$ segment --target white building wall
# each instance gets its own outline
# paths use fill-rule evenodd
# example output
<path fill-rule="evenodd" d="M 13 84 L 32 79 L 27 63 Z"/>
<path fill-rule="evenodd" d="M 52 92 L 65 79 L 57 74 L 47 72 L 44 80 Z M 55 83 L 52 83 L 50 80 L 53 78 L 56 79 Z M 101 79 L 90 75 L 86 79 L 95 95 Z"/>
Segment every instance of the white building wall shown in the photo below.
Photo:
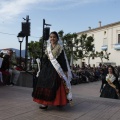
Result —
<path fill-rule="evenodd" d="M 108 45 L 108 49 L 107 52 L 110 53 L 111 53 L 109 60 L 109 61 L 105 59 L 103 59 L 103 62 L 113 62 L 117 64 L 115 65 L 120 65 L 120 50 L 115 50 L 114 47 L 116 43 L 117 45 L 118 41 L 118 34 L 120 34 L 120 24 L 112 26 L 110 26 L 106 28 L 103 28 L 92 31 L 90 32 L 89 30 L 87 33 L 88 36 L 94 36 L 94 39 L 95 51 L 99 51 L 98 52 L 102 51 L 101 47 L 104 45 Z M 91 67 L 94 63 L 97 66 L 101 61 L 101 59 L 99 58 L 95 58 L 93 61 L 92 57 L 90 61 Z M 78 61 L 74 61 L 74 64 L 79 64 L 81 63 L 79 59 Z M 88 64 L 88 60 L 85 58 L 84 62 L 87 64 Z M 81 35 L 80 33 L 79 36 Z"/>

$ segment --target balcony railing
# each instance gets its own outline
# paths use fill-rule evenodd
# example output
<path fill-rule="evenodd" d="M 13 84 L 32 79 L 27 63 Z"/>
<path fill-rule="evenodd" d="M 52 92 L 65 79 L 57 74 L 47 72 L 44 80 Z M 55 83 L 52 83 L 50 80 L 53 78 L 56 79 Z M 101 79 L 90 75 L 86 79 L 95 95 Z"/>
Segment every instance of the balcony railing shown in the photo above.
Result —
<path fill-rule="evenodd" d="M 120 44 L 115 44 L 114 47 L 115 50 L 120 50 Z"/>
<path fill-rule="evenodd" d="M 101 51 L 102 49 L 103 51 L 108 49 L 108 45 L 104 45 L 101 47 Z"/>

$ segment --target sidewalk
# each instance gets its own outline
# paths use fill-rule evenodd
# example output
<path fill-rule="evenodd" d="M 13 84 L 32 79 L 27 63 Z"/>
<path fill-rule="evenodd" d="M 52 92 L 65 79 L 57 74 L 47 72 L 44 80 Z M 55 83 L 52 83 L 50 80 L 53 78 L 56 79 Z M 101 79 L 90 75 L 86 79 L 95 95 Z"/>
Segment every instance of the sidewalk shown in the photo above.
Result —
<path fill-rule="evenodd" d="M 120 120 L 120 100 L 108 99 L 103 98 L 99 98 L 99 94 L 100 82 L 92 82 L 94 83 L 89 83 L 72 86 L 73 92 L 73 99 L 74 105 L 71 107 L 68 103 L 68 105 L 62 108 L 53 107 L 49 107 L 48 110 L 40 110 L 38 104 L 32 101 L 32 99 L 31 95 L 32 89 L 31 88 L 19 87 L 18 86 L 10 87 L 8 86 L 0 87 L 0 120 Z"/>

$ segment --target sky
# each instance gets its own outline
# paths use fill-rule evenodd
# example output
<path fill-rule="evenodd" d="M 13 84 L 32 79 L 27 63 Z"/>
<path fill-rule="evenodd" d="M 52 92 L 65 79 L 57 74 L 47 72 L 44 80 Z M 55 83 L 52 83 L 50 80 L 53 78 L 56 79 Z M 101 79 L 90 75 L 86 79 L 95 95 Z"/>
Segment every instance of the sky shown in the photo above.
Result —
<path fill-rule="evenodd" d="M 19 49 L 20 44 L 19 44 L 17 36 L 18 34 L 21 30 L 21 22 L 26 22 L 22 19 L 25 18 L 28 14 L 30 19 L 31 25 L 31 35 L 29 38 L 29 42 L 32 41 L 38 41 L 42 34 L 43 19 L 46 19 L 45 20 L 47 24 L 51 24 L 50 31 L 57 31 L 63 30 L 64 34 L 85 31 L 83 30 L 88 30 L 88 27 L 94 28 L 98 27 L 98 22 L 101 21 L 103 26 L 104 25 L 120 21 L 120 14 L 119 16 L 120 8 L 120 0 L 0 0 L 0 49 L 9 48 L 14 48 Z M 22 44 L 22 49 L 25 49 L 25 38 Z"/>

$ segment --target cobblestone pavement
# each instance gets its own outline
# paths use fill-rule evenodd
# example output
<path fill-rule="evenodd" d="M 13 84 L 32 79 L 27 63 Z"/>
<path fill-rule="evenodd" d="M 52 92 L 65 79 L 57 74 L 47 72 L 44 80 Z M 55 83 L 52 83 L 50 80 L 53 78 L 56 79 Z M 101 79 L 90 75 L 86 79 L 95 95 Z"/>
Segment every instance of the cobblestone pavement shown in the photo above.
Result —
<path fill-rule="evenodd" d="M 53 107 L 51 106 L 46 110 L 40 110 L 38 104 L 32 101 L 32 99 L 31 95 L 32 89 L 30 88 L 20 87 L 16 86 L 12 87 L 8 86 L 0 87 L 0 120 L 120 120 L 120 101 L 118 100 L 111 99 L 99 98 L 99 90 L 101 82 L 99 81 L 100 82 L 95 82 L 83 84 L 72 86 L 73 96 L 73 102 L 74 102 L 73 106 L 68 105 L 62 108 Z"/>

